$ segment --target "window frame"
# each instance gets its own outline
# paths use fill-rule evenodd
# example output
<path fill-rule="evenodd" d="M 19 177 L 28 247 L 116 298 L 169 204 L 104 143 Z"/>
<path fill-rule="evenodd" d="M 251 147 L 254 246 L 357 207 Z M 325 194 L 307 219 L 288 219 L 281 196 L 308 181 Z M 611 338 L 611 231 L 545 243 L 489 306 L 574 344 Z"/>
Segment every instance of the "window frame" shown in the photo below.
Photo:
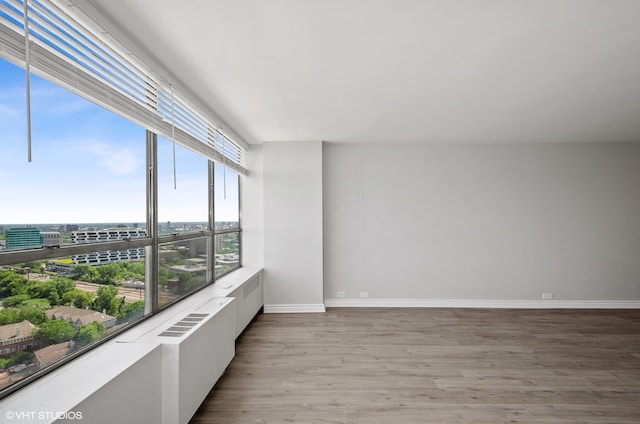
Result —
<path fill-rule="evenodd" d="M 214 283 L 220 278 L 242 267 L 242 198 L 241 177 L 248 174 L 244 164 L 244 153 L 248 146 L 239 136 L 186 90 L 179 81 L 171 81 L 157 72 L 161 67 L 136 47 L 134 42 L 91 4 L 84 1 L 61 4 L 50 0 L 39 0 L 35 3 L 18 0 L 9 0 L 2 3 L 5 8 L 0 10 L 0 60 L 8 60 L 27 71 L 27 105 L 30 101 L 29 80 L 31 73 L 70 91 L 146 129 L 146 237 L 6 251 L 0 251 L 0 266 L 112 250 L 145 249 L 145 307 L 143 317 L 22 380 L 0 390 L 0 400 L 28 384 L 146 320 L 184 298 Z M 158 236 L 158 221 L 157 138 L 160 134 L 207 158 L 209 165 L 209 230 L 194 233 Z M 207 272 L 203 286 L 160 307 L 159 302 L 159 246 L 164 243 L 184 241 L 207 236 Z M 238 173 L 238 228 L 215 231 L 214 182 L 213 160 Z M 224 233 L 238 233 L 239 266 L 215 276 L 215 236 Z M 78 58 L 87 54 L 102 63 L 108 71 L 95 73 Z M 57 23 L 54 31 L 41 29 L 42 15 Z M 122 69 L 135 75 L 133 79 L 111 81 L 108 76 L 120 75 Z M 27 141 L 29 153 L 31 149 L 31 128 L 29 123 Z M 135 80 L 135 87 L 133 91 L 122 88 Z M 71 40 L 71 44 L 62 42 L 60 37 Z M 66 48 L 76 44 L 80 50 Z"/>
<path fill-rule="evenodd" d="M 215 163 L 208 158 L 208 209 L 209 230 L 183 234 L 158 235 L 158 199 L 157 150 L 158 134 L 146 129 L 146 162 L 147 179 L 145 193 L 147 200 L 146 204 L 147 236 L 140 238 L 72 244 L 20 250 L 0 251 L 0 266 L 9 266 L 15 264 L 111 250 L 121 250 L 145 248 L 145 307 L 143 316 L 125 327 L 101 338 L 95 342 L 81 348 L 60 360 L 9 386 L 0 390 L 0 400 L 34 381 L 134 327 L 178 302 L 213 284 L 222 277 L 242 268 L 242 178 L 238 173 L 238 228 L 219 230 L 215 230 Z M 205 283 L 196 289 L 184 294 L 165 304 L 159 306 L 159 248 L 161 244 L 192 240 L 207 237 L 207 267 Z M 239 262 L 238 267 L 229 270 L 222 274 L 215 276 L 215 237 L 222 234 L 238 233 Z"/>
<path fill-rule="evenodd" d="M 242 179 L 240 174 L 237 174 L 238 180 L 237 184 L 238 186 L 238 228 L 236 229 L 217 230 L 215 227 L 215 169 L 215 163 L 210 160 L 210 178 L 211 182 L 210 199 L 210 210 L 214 217 L 211 228 L 213 228 L 214 232 L 212 240 L 213 246 L 213 255 L 211 268 L 214 280 L 222 277 L 242 267 L 243 266 L 242 241 Z M 217 244 L 214 239 L 218 235 L 230 234 L 232 233 L 237 233 L 239 257 L 239 262 L 238 267 L 229 270 L 219 275 L 215 276 L 215 256 L 216 252 L 215 247 Z"/>

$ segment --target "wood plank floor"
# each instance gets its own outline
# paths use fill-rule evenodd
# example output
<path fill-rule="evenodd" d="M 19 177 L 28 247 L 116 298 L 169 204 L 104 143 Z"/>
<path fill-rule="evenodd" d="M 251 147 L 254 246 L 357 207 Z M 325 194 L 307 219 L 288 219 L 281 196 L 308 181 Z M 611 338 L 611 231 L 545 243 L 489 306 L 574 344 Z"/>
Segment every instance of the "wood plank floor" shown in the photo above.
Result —
<path fill-rule="evenodd" d="M 258 316 L 238 340 L 236 356 L 225 373 L 192 420 L 193 424 L 278 423 L 574 423 L 640 423 L 640 310 L 521 310 L 491 309 L 366 309 L 334 308 L 323 314 L 267 314 Z"/>

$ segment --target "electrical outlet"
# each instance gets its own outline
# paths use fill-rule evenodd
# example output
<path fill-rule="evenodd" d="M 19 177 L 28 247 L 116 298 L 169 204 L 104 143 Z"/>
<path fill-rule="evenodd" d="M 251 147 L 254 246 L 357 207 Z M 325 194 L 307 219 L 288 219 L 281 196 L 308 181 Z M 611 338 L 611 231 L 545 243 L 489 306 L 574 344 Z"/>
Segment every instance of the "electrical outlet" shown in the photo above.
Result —
<path fill-rule="evenodd" d="M 550 292 L 543 292 L 542 295 L 542 299 L 545 300 L 552 300 L 553 298 L 553 294 Z"/>
<path fill-rule="evenodd" d="M 337 291 L 337 295 L 335 295 L 339 298 L 344 298 L 345 296 L 345 292 L 343 291 Z"/>
<path fill-rule="evenodd" d="M 361 292 L 360 293 L 360 298 L 367 298 L 369 297 L 369 293 L 365 291 Z"/>

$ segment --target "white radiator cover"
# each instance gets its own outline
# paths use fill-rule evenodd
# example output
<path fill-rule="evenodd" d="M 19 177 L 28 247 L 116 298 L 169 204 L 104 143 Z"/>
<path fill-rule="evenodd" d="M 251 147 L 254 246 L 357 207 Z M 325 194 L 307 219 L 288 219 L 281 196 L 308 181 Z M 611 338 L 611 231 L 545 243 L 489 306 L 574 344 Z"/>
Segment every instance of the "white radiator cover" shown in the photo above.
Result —
<path fill-rule="evenodd" d="M 236 309 L 235 300 L 231 298 L 215 298 L 196 309 L 185 313 L 174 321 L 167 323 L 150 334 L 142 337 L 135 342 L 146 343 L 160 342 L 162 346 L 162 424 L 187 424 L 191 418 L 231 361 L 235 353 L 235 323 Z M 207 315 L 181 336 L 161 336 L 189 315 L 193 313 Z"/>
<path fill-rule="evenodd" d="M 258 273 L 241 285 L 227 295 L 236 299 L 236 318 L 235 339 L 239 336 L 255 316 L 263 305 L 263 296 L 262 273 Z"/>

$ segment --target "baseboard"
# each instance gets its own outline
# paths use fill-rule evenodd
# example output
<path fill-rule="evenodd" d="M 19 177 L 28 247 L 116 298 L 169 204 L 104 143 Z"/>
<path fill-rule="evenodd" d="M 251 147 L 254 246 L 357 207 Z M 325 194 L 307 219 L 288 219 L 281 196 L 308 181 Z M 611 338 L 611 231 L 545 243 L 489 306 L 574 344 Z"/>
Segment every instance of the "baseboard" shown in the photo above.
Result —
<path fill-rule="evenodd" d="M 264 304 L 264 313 L 324 313 L 326 310 L 324 304 L 270 304 L 272 305 Z"/>
<path fill-rule="evenodd" d="M 325 299 L 325 307 L 429 307 L 436 308 L 440 307 L 455 308 L 494 308 L 537 309 L 640 309 L 640 300 L 631 300 L 627 301 L 621 300 L 508 300 L 454 299 L 346 299 Z"/>

